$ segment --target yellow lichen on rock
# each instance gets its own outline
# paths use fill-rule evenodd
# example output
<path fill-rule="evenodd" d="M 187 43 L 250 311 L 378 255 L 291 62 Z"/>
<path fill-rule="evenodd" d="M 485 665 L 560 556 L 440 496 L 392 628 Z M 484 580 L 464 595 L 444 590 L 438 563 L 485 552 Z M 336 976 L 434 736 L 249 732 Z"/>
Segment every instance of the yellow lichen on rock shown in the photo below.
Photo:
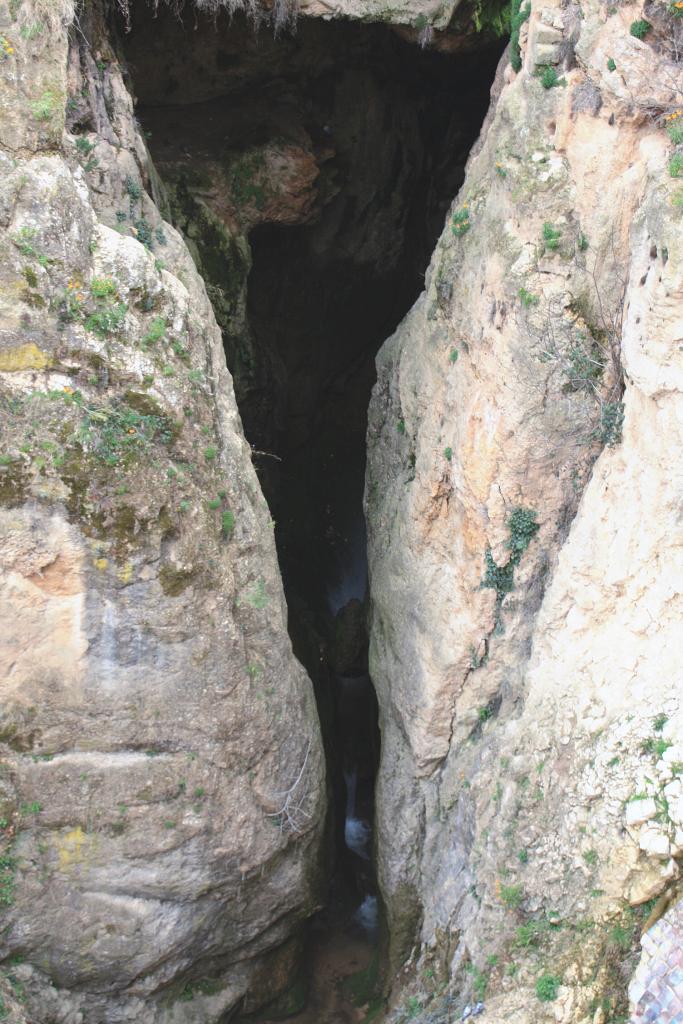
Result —
<path fill-rule="evenodd" d="M 18 346 L 0 351 L 0 372 L 17 372 L 31 370 L 43 370 L 49 368 L 52 362 L 51 357 L 33 342 L 29 342 Z"/>

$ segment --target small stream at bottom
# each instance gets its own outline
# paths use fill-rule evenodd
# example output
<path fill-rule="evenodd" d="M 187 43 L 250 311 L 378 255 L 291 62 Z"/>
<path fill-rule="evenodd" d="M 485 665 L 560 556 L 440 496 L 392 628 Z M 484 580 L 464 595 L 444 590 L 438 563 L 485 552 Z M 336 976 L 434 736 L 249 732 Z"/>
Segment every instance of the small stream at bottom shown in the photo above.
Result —
<path fill-rule="evenodd" d="M 377 975 L 379 924 L 378 901 L 370 858 L 372 832 L 371 821 L 355 815 L 361 814 L 356 805 L 357 777 L 354 771 L 346 774 L 347 802 L 344 823 L 345 851 L 338 855 L 338 868 L 332 881 L 327 907 L 311 922 L 306 959 L 306 981 L 308 985 L 308 997 L 304 1010 L 286 1019 L 294 1024 L 360 1024 L 366 1019 Z M 264 1017 L 262 1024 L 276 1024 L 276 1018 Z"/>
<path fill-rule="evenodd" d="M 343 607 L 330 607 L 329 620 L 335 640 L 329 647 L 329 691 L 332 707 L 333 736 L 327 735 L 331 757 L 329 764 L 333 794 L 332 806 L 334 841 L 333 864 L 326 908 L 311 922 L 305 959 L 305 972 L 309 990 L 305 1009 L 288 1019 L 296 1024 L 349 1024 L 364 1021 L 377 983 L 379 956 L 379 899 L 372 857 L 375 777 L 379 758 L 379 741 L 377 699 L 367 668 L 368 645 L 365 603 L 358 594 L 365 590 L 365 569 L 359 570 L 359 561 L 363 561 L 364 549 L 349 543 L 349 571 L 354 573 L 354 581 L 345 579 L 343 570 L 334 576 L 335 592 L 346 591 L 347 600 Z"/>

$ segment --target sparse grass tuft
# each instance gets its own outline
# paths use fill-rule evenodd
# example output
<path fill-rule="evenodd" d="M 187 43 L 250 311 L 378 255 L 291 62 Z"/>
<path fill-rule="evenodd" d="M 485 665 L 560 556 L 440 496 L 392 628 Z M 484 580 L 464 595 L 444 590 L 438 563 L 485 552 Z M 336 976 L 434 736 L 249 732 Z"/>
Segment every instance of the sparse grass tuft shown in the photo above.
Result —
<path fill-rule="evenodd" d="M 547 1002 L 554 1001 L 557 997 L 559 988 L 563 980 L 556 976 L 548 974 L 542 974 L 536 981 L 535 989 L 538 999 L 543 1002 Z"/>
<path fill-rule="evenodd" d="M 652 30 L 652 24 L 645 19 L 639 19 L 632 22 L 630 28 L 630 35 L 640 40 L 643 40 L 647 34 Z"/>
<path fill-rule="evenodd" d="M 515 909 L 519 907 L 523 899 L 522 885 L 518 885 L 500 886 L 500 895 L 501 899 L 506 906 L 511 909 Z"/>

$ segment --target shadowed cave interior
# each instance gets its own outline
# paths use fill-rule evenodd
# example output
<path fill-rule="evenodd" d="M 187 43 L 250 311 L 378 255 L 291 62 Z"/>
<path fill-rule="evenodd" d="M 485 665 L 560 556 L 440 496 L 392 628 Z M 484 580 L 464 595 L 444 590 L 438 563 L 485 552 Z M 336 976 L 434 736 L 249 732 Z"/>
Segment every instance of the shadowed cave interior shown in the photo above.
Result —
<path fill-rule="evenodd" d="M 136 4 L 131 33 L 119 28 L 138 115 L 160 177 L 156 195 L 166 215 L 185 236 L 208 288 L 221 329 L 245 432 L 272 515 L 294 649 L 313 679 L 326 749 L 330 792 L 329 905 L 313 925 L 313 943 L 317 948 L 331 930 L 349 936 L 351 964 L 365 965 L 378 938 L 377 889 L 372 866 L 373 793 L 380 746 L 376 698 L 368 672 L 366 537 L 362 510 L 366 423 L 376 354 L 422 291 L 428 261 L 464 175 L 464 164 L 481 128 L 502 43 L 481 37 L 444 36 L 437 48 L 421 48 L 409 34 L 387 26 L 300 19 L 296 32 L 274 37 L 267 26 L 258 31 L 244 18 L 177 17 Z M 337 1020 L 322 1007 L 308 1008 L 314 1019 Z"/>

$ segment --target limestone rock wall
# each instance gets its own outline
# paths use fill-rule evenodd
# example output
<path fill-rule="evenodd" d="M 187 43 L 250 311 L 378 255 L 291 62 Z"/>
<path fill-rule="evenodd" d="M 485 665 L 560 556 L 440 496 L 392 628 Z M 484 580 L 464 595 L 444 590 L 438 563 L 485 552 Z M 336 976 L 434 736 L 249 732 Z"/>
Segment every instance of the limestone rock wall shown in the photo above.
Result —
<path fill-rule="evenodd" d="M 67 42 L 70 11 L 26 0 L 0 4 L 0 103 L 4 113 L 0 131 L 0 411 L 3 441 L 0 456 L 2 763 L 0 894 L 4 912 L 0 957 L 9 959 L 35 1021 L 217 1021 L 240 1002 L 250 1010 L 274 997 L 292 980 L 301 922 L 320 901 L 319 843 L 324 815 L 324 769 L 311 683 L 292 655 L 269 515 L 244 440 L 218 330 L 205 290 L 180 235 L 162 219 L 153 198 L 160 194 L 118 65 L 93 7 Z"/>
<path fill-rule="evenodd" d="M 677 62 L 680 21 L 665 6 L 535 5 L 521 28 L 521 71 L 502 61 L 490 115 L 430 267 L 425 293 L 381 352 L 370 414 L 366 508 L 369 528 L 372 608 L 371 671 L 379 695 L 383 754 L 378 787 L 378 868 L 388 913 L 394 966 L 413 953 L 415 1004 L 434 1009 L 442 980 L 456 1000 L 487 995 L 487 1020 L 606 1021 L 627 1013 L 625 989 L 651 899 L 668 890 L 679 874 L 683 719 L 680 703 L 681 526 L 679 522 L 681 390 L 681 193 L 676 143 L 667 132 L 683 102 L 681 65 Z M 630 24 L 642 16 L 653 26 L 643 41 L 630 34 Z"/>

